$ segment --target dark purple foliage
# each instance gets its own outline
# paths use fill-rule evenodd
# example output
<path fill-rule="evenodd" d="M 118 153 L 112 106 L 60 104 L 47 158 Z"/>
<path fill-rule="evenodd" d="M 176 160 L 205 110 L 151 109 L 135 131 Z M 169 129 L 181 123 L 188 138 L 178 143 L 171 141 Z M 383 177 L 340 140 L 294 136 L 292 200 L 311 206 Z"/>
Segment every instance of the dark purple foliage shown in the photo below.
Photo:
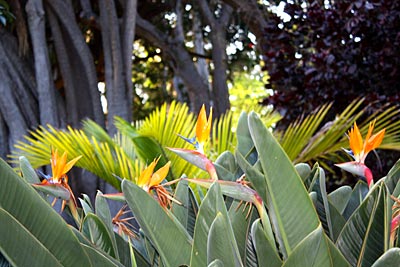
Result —
<path fill-rule="evenodd" d="M 273 104 L 277 110 L 285 115 L 281 123 L 282 128 L 302 113 L 308 113 L 323 103 L 334 101 L 332 115 L 340 112 L 353 100 L 359 97 L 366 97 L 366 101 L 370 103 L 377 100 L 376 108 L 387 102 L 398 103 L 400 95 L 400 1 L 387 0 L 379 1 L 372 0 L 368 1 L 364 0 L 352 1 L 336 1 L 328 6 L 324 6 L 324 1 L 309 1 L 306 8 L 301 7 L 299 1 L 294 4 L 286 4 L 285 12 L 291 16 L 291 21 L 285 22 L 272 13 L 269 22 L 269 26 L 264 30 L 268 41 L 268 47 L 263 47 L 266 69 L 270 76 L 269 82 L 266 86 L 275 90 L 276 94 L 265 100 L 264 104 Z"/>

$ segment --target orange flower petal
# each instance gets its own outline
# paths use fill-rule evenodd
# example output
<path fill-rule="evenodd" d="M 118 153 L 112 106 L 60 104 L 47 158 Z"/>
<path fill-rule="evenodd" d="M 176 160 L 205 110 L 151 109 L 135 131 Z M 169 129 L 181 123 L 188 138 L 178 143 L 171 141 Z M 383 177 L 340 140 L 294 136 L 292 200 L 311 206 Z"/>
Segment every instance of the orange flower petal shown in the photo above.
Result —
<path fill-rule="evenodd" d="M 140 187 L 148 186 L 148 185 L 150 182 L 151 177 L 155 167 L 158 162 L 158 161 L 160 158 L 160 157 L 156 159 L 154 159 L 154 160 L 148 167 L 144 169 L 137 180 L 137 185 Z"/>
<path fill-rule="evenodd" d="M 149 184 L 149 188 L 159 185 L 165 178 L 167 175 L 168 174 L 171 162 L 169 160 L 169 162 L 164 165 L 164 166 L 159 169 L 152 175 L 151 180 Z"/>
<path fill-rule="evenodd" d="M 371 151 L 377 148 L 381 143 L 384 137 L 385 131 L 385 129 L 381 129 L 377 134 L 375 134 L 368 139 L 366 139 L 365 147 L 364 149 L 364 153 L 366 154 Z"/>
<path fill-rule="evenodd" d="M 79 156 L 71 160 L 65 165 L 63 169 L 63 173 L 66 174 L 75 164 L 82 156 Z"/>
<path fill-rule="evenodd" d="M 210 108 L 210 112 L 208 120 L 207 120 L 205 108 L 204 104 L 203 104 L 198 117 L 196 127 L 196 137 L 198 142 L 200 143 L 204 143 L 208 138 L 210 134 L 211 127 L 212 121 L 212 108 Z"/>
<path fill-rule="evenodd" d="M 349 132 L 349 139 L 350 147 L 356 157 L 362 152 L 363 148 L 363 143 L 362 136 L 356 123 L 355 121 L 353 127 Z"/>
<path fill-rule="evenodd" d="M 53 151 L 52 152 L 51 162 L 52 174 L 52 178 L 57 180 L 60 179 L 63 174 L 63 170 L 66 163 L 67 155 L 65 151 L 61 157 L 60 157 L 57 150 Z"/>

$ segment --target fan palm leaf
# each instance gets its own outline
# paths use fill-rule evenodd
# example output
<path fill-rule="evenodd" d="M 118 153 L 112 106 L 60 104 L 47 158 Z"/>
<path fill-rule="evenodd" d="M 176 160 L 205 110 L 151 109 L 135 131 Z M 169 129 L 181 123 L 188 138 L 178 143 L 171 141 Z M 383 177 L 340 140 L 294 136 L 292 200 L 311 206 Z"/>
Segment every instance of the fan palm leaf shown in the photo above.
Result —
<path fill-rule="evenodd" d="M 169 104 L 166 103 L 149 115 L 141 124 L 137 131 L 140 135 L 152 137 L 159 143 L 161 147 L 171 147 L 193 149 L 193 146 L 180 137 L 179 135 L 190 138 L 195 136 L 195 126 L 196 122 L 194 114 L 189 113 L 189 109 L 186 104 L 179 103 L 179 102 L 174 101 Z M 178 156 L 174 153 L 168 150 L 164 150 L 167 157 L 171 162 L 171 170 L 175 177 L 180 177 L 184 174 L 193 177 L 198 176 L 201 172 L 198 168 L 192 165 Z M 132 125 L 132 129 L 126 128 L 122 132 L 132 131 L 133 127 Z"/>
<path fill-rule="evenodd" d="M 294 163 L 315 161 L 319 161 L 322 166 L 328 170 L 331 168 L 324 162 L 328 160 L 338 162 L 344 160 L 344 153 L 337 153 L 344 148 L 348 147 L 348 140 L 346 133 L 351 125 L 365 113 L 368 107 L 360 108 L 365 99 L 359 99 L 354 101 L 340 114 L 338 114 L 334 120 L 329 122 L 321 127 L 321 123 L 329 110 L 332 104 L 324 105 L 320 107 L 312 114 L 300 118 L 290 125 L 285 132 L 274 132 L 286 152 Z M 385 106 L 382 110 L 378 110 L 366 119 L 360 123 L 360 130 L 364 135 L 368 130 L 369 122 L 374 119 L 378 120 L 375 128 L 378 132 L 381 129 L 386 128 L 386 132 L 384 140 L 379 148 L 388 149 L 400 150 L 400 121 L 393 119 L 398 116 L 400 111 L 397 106 Z"/>
<path fill-rule="evenodd" d="M 68 127 L 67 130 L 58 130 L 49 125 L 47 128 L 39 127 L 36 131 L 32 131 L 30 136 L 25 137 L 26 141 L 21 141 L 16 145 L 16 149 L 11 156 L 12 161 L 17 162 L 19 156 L 25 156 L 31 163 L 34 168 L 38 168 L 49 164 L 51 151 L 52 148 L 62 151 L 66 151 L 71 158 L 83 156 L 75 165 L 91 172 L 100 177 L 115 187 L 120 188 L 120 181 L 116 176 L 132 180 L 140 174 L 140 170 L 143 166 L 138 159 L 129 157 L 122 147 L 114 142 L 100 142 L 93 136 L 89 137 L 83 130 L 79 130 Z"/>

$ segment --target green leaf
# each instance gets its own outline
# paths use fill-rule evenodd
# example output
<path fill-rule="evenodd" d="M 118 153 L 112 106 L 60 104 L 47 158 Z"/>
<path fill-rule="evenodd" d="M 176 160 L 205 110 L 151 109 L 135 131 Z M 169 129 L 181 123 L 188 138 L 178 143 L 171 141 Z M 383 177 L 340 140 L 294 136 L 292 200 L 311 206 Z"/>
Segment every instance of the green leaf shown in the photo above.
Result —
<path fill-rule="evenodd" d="M 101 219 L 105 226 L 112 243 L 113 251 L 115 251 L 115 258 L 119 260 L 119 256 L 118 252 L 114 233 L 113 228 L 112 219 L 110 209 L 108 204 L 102 193 L 99 190 L 98 192 L 95 199 L 96 215 Z"/>
<path fill-rule="evenodd" d="M 34 237 L 32 237 L 30 231 L 17 221 L 18 220 L 5 210 L 0 207 L 0 225 L 1 223 L 0 232 L 0 249 L 10 263 L 14 266 L 63 266 L 59 260 L 38 240 Z M 28 253 L 30 255 L 35 255 L 34 261 L 31 257 L 27 257 Z M 26 252 L 30 252 L 24 254 L 20 252 Z"/>
<path fill-rule="evenodd" d="M 164 104 L 159 108 L 150 114 L 139 128 L 137 132 L 144 136 L 153 137 L 162 147 L 189 148 L 193 148 L 193 146 L 182 139 L 178 134 L 189 138 L 195 135 L 194 131 L 195 123 L 194 113 L 189 113 L 189 109 L 187 105 L 174 101 L 173 102 Z M 171 162 L 171 170 L 173 174 L 173 177 L 180 177 L 185 174 L 190 177 L 197 176 L 199 170 L 193 165 L 179 157 L 175 154 L 165 149 L 166 156 Z"/>
<path fill-rule="evenodd" d="M 323 230 L 321 226 L 312 232 L 303 240 L 302 240 L 289 256 L 282 266 L 283 267 L 297 266 L 318 267 L 332 266 L 331 258 L 329 249 L 327 241 L 325 238 Z"/>
<path fill-rule="evenodd" d="M 188 185 L 188 181 L 181 179 L 178 184 L 176 188 L 174 198 L 183 204 L 181 205 L 174 202 L 171 207 L 171 211 L 179 222 L 185 227 L 190 235 L 193 236 L 196 218 L 198 210 L 198 204 L 192 190 Z"/>
<path fill-rule="evenodd" d="M 399 266 L 400 262 L 400 248 L 395 247 L 397 248 L 392 248 L 385 252 L 382 256 L 378 258 L 372 266 L 373 267 L 384 267 L 395 266 Z"/>
<path fill-rule="evenodd" d="M 310 174 L 311 172 L 311 170 L 310 166 L 306 163 L 299 163 L 295 165 L 295 168 L 299 175 L 303 181 L 303 183 Z"/>
<path fill-rule="evenodd" d="M 222 262 L 224 266 L 243 266 L 240 259 L 240 256 L 234 236 L 232 231 L 232 227 L 228 218 L 227 214 L 223 214 L 220 212 L 218 212 L 215 218 L 210 227 L 208 236 L 207 245 L 207 262 L 210 263 L 216 259 L 218 259 Z"/>
<path fill-rule="evenodd" d="M 235 200 L 230 207 L 228 213 L 237 245 L 242 261 L 245 262 L 246 245 L 249 229 L 253 221 L 253 206 L 247 204 L 240 201 Z"/>
<path fill-rule="evenodd" d="M 348 220 L 336 242 L 337 246 L 351 265 L 356 266 L 370 266 L 389 248 L 389 240 L 391 213 L 388 204 L 388 193 L 385 185 L 381 182 L 375 186 L 358 208 Z"/>
<path fill-rule="evenodd" d="M 245 172 L 246 176 L 246 177 L 250 182 L 252 186 L 258 193 L 265 203 L 268 201 L 267 197 L 267 185 L 266 181 L 262 172 L 261 172 L 255 167 L 251 165 L 250 164 L 241 153 L 237 150 L 236 153 L 236 157 L 238 164 L 243 171 Z"/>
<path fill-rule="evenodd" d="M 250 233 L 252 238 L 253 246 L 256 253 L 258 263 L 264 263 L 268 262 L 268 266 L 275 267 L 281 266 L 282 262 L 279 256 L 276 252 L 276 248 L 271 243 L 268 238 L 259 219 L 253 222 Z"/>
<path fill-rule="evenodd" d="M 191 244 L 192 240 L 184 228 L 174 217 L 173 213 L 168 213 L 160 206 L 158 202 L 141 188 L 131 182 L 124 180 L 122 183 L 122 189 L 129 206 L 141 228 L 153 245 L 159 254 L 165 266 L 178 266 L 188 264 L 190 259 Z"/>
<path fill-rule="evenodd" d="M 124 267 L 121 263 L 117 262 L 117 261 L 106 254 L 104 254 L 90 246 L 84 245 L 81 246 L 84 248 L 85 252 L 89 257 L 91 261 L 91 266 L 108 266 L 112 267 L 113 266 L 120 267 Z"/>
<path fill-rule="evenodd" d="M 249 129 L 256 148 L 259 154 L 259 158 L 267 186 L 266 198 L 269 200 L 266 203 L 269 211 L 272 224 L 283 254 L 285 258 L 289 255 L 296 245 L 304 239 L 309 234 L 318 227 L 319 221 L 311 200 L 304 186 L 302 181 L 293 165 L 279 144 L 268 130 L 264 126 L 255 113 L 250 113 L 249 118 Z"/>
<path fill-rule="evenodd" d="M 329 249 L 332 261 L 332 266 L 335 267 L 350 267 L 350 265 L 347 261 L 343 255 L 335 245 L 329 238 L 326 238 L 326 240 L 328 244 Z"/>
<path fill-rule="evenodd" d="M 36 184 L 40 183 L 40 180 L 37 174 L 26 157 L 22 156 L 19 159 L 20 164 L 20 168 L 24 179 L 29 183 L 34 184 Z"/>
<path fill-rule="evenodd" d="M 257 161 L 258 157 L 258 155 L 253 142 L 248 126 L 248 117 L 246 113 L 242 112 L 239 118 L 239 120 L 236 133 L 237 137 L 238 144 L 237 145 L 237 152 L 239 152 L 252 166 Z"/>
<path fill-rule="evenodd" d="M 328 199 L 337 210 L 342 214 L 344 211 L 350 198 L 352 192 L 352 188 L 349 186 L 342 186 L 333 191 L 328 195 Z"/>
<path fill-rule="evenodd" d="M 223 267 L 225 266 L 221 260 L 217 259 L 211 262 L 211 263 L 206 266 L 208 267 Z"/>
<path fill-rule="evenodd" d="M 44 193 L 48 194 L 57 198 L 60 198 L 64 200 L 69 200 L 71 197 L 70 191 L 60 184 L 32 184 L 33 187 L 37 190 Z"/>
<path fill-rule="evenodd" d="M 120 262 L 125 266 L 133 266 L 133 261 L 135 261 L 137 265 L 137 266 L 142 267 L 150 267 L 150 263 L 148 262 L 143 254 L 143 250 L 141 251 L 140 252 L 138 248 L 137 250 L 137 243 L 136 245 L 132 242 L 128 242 L 115 232 L 115 237 L 120 258 Z M 132 257 L 131 253 L 135 254 Z"/>
<path fill-rule="evenodd" d="M 207 266 L 207 246 L 209 235 L 211 225 L 218 214 L 223 214 L 221 215 L 228 218 L 227 211 L 225 205 L 224 199 L 223 199 L 220 187 L 218 183 L 214 183 L 210 188 L 207 193 L 200 206 L 199 211 L 196 222 L 192 249 L 190 266 L 194 267 L 201 266 Z M 230 223 L 227 230 L 233 235 L 233 231 Z M 236 246 L 236 250 L 235 254 L 240 255 Z"/>
<path fill-rule="evenodd" d="M 316 176 L 318 177 L 315 182 L 313 186 L 313 191 L 317 193 L 316 198 L 315 206 L 321 222 L 326 234 L 328 235 L 331 240 L 336 241 L 337 238 L 346 222 L 344 218 L 335 207 L 331 204 L 329 200 L 326 192 L 325 177 L 325 173 L 321 167 L 317 167 Z"/>
<path fill-rule="evenodd" d="M 40 197 L 36 191 L 20 177 L 2 160 L 0 160 L 0 206 L 3 211 L 2 220 L 8 220 L 0 227 L 4 234 L 1 234 L 0 243 L 0 252 L 11 262 L 20 262 L 30 261 L 26 266 L 31 266 L 35 265 L 36 257 L 32 258 L 30 253 L 23 253 L 21 256 L 21 239 L 14 238 L 18 233 L 14 227 L 19 227 L 24 230 L 20 233 L 22 238 L 28 238 L 25 243 L 28 247 L 23 251 L 34 251 L 33 242 L 46 249 L 62 266 L 90 266 L 89 260 L 82 248 L 76 237 L 68 226 L 46 201 Z M 44 264 L 46 265 L 37 264 L 40 266 L 53 266 Z M 12 221 L 14 226 L 8 225 Z M 11 236 L 6 239 L 6 234 Z M 25 231 L 25 234 L 21 233 Z"/>
<path fill-rule="evenodd" d="M 234 155 L 230 152 L 226 151 L 220 155 L 214 163 L 219 179 L 230 181 L 235 181 L 237 177 L 238 168 L 235 159 Z"/>
<path fill-rule="evenodd" d="M 346 220 L 348 220 L 348 219 L 359 206 L 362 202 L 363 201 L 365 196 L 368 192 L 368 190 L 369 190 L 367 185 L 364 181 L 360 180 L 359 180 L 354 187 L 346 206 L 345 210 L 343 211 L 343 215 Z"/>
<path fill-rule="evenodd" d="M 93 213 L 94 213 L 94 210 L 91 203 L 89 196 L 85 194 L 82 194 L 82 197 L 84 198 L 79 198 L 79 200 L 81 204 L 82 208 L 84 212 L 84 214 Z"/>
<path fill-rule="evenodd" d="M 102 250 L 113 257 L 116 257 L 117 253 L 113 243 L 112 238 L 106 226 L 101 219 L 94 214 L 89 212 L 85 217 L 82 223 L 82 232 L 91 242 L 93 244 L 98 248 Z"/>
<path fill-rule="evenodd" d="M 395 195 L 393 196 L 398 197 L 400 194 L 400 182 L 399 184 L 400 176 L 400 160 L 398 160 L 390 170 L 385 179 L 385 183 L 387 186 L 390 194 Z"/>

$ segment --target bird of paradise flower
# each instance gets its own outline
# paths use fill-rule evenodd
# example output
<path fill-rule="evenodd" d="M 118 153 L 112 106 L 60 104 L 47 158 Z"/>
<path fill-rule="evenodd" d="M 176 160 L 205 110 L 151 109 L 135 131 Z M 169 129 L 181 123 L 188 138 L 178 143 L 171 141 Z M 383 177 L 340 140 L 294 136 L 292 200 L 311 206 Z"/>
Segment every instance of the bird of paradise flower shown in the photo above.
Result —
<path fill-rule="evenodd" d="M 362 135 L 355 121 L 353 127 L 348 134 L 351 151 L 344 150 L 348 153 L 353 157 L 354 161 L 347 162 L 338 164 L 334 164 L 346 171 L 365 178 L 370 187 L 373 183 L 373 175 L 371 170 L 365 164 L 365 160 L 367 156 L 370 152 L 378 147 L 381 143 L 384 137 L 385 129 L 380 130 L 377 134 L 372 135 L 376 120 L 375 120 L 369 124 L 369 129 L 364 141 L 363 142 Z"/>

